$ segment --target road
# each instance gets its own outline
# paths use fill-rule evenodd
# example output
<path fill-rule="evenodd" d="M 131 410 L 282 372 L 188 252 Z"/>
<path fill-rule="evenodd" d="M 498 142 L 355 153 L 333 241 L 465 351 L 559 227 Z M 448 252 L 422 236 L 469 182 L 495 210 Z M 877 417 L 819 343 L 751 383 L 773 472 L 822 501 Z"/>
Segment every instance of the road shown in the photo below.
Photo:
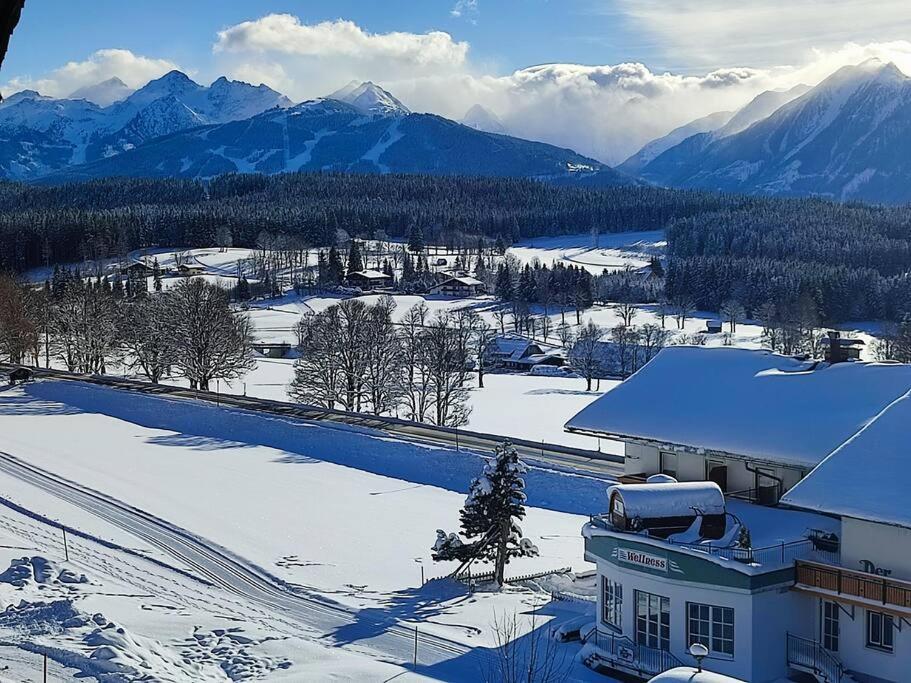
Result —
<path fill-rule="evenodd" d="M 374 616 L 369 612 L 354 610 L 289 587 L 252 564 L 183 529 L 106 495 L 70 481 L 28 463 L 7 452 L 0 451 L 0 471 L 38 488 L 86 511 L 157 548 L 192 570 L 197 576 L 230 593 L 244 598 L 306 628 L 329 634 L 330 641 L 342 646 L 351 645 L 381 654 L 386 659 L 402 664 L 413 662 L 415 630 L 395 621 Z M 417 665 L 424 667 L 438 667 L 441 673 L 446 671 L 445 663 L 459 657 L 458 669 L 464 672 L 483 668 L 485 652 L 438 636 L 420 633 Z"/>

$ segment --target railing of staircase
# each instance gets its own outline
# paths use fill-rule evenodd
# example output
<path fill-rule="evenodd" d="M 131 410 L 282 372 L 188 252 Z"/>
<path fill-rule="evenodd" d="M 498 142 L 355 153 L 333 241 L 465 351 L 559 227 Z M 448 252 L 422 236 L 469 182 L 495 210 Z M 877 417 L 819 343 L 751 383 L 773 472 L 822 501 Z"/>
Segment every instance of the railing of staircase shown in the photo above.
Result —
<path fill-rule="evenodd" d="M 836 657 L 824 648 L 818 642 L 788 633 L 787 638 L 787 648 L 788 664 L 810 670 L 815 674 L 822 677 L 826 683 L 841 683 L 844 673 L 844 666 Z"/>
<path fill-rule="evenodd" d="M 592 640 L 605 658 L 616 666 L 653 676 L 676 667 L 684 666 L 683 662 L 670 652 L 662 649 L 640 645 L 625 635 L 595 631 Z"/>

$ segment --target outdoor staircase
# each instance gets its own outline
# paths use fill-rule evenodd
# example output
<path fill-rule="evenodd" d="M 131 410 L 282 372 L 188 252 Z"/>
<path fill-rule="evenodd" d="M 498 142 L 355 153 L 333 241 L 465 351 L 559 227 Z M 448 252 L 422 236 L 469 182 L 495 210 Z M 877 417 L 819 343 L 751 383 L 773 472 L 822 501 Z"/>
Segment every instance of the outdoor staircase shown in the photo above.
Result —
<path fill-rule="evenodd" d="M 788 633 L 787 638 L 787 659 L 789 667 L 812 675 L 821 683 L 854 683 L 854 679 L 849 675 L 841 661 L 833 654 L 824 648 L 819 642 Z"/>
<path fill-rule="evenodd" d="M 684 665 L 682 661 L 668 651 L 638 644 L 626 636 L 610 633 L 602 633 L 595 627 L 581 635 L 582 642 L 590 646 L 583 661 L 586 666 L 599 673 L 619 672 L 635 676 L 647 680 L 670 669 Z"/>

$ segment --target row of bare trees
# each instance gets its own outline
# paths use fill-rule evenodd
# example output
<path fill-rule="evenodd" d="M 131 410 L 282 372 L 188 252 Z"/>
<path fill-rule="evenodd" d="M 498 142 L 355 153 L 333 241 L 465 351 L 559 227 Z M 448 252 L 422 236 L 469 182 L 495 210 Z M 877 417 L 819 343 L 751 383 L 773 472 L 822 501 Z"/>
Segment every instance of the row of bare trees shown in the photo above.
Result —
<path fill-rule="evenodd" d="M 485 351 L 494 340 L 494 331 L 472 310 L 463 310 L 433 315 L 422 301 L 409 309 L 398 323 L 393 320 L 394 299 L 384 296 L 374 306 L 357 299 L 347 299 L 320 312 L 306 314 L 298 325 L 299 355 L 289 393 L 300 402 L 345 410 L 398 415 L 413 420 L 447 426 L 460 426 L 468 421 L 469 375 L 476 370 L 482 387 Z"/>
<path fill-rule="evenodd" d="M 252 327 L 247 317 L 232 313 L 225 290 L 201 279 L 185 280 L 166 292 L 150 295 L 145 293 L 129 298 L 116 296 L 107 282 L 77 277 L 67 279 L 63 287 L 40 290 L 19 284 L 11 276 L 0 276 L 0 357 L 12 363 L 26 363 L 62 366 L 73 372 L 103 374 L 117 366 L 146 377 L 155 384 L 167 375 L 186 378 L 191 387 L 206 390 L 215 379 L 230 380 L 238 378 L 254 366 L 251 351 Z"/>

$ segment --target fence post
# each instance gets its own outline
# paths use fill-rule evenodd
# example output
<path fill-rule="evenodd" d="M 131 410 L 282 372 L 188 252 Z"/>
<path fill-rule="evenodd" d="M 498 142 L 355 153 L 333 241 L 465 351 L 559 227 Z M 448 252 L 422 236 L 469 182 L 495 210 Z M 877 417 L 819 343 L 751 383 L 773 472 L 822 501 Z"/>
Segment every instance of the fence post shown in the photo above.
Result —
<path fill-rule="evenodd" d="M 66 531 L 65 527 L 61 527 L 63 536 L 63 541 L 65 552 L 65 560 L 69 563 L 68 549 L 68 545 L 67 540 Z"/>
<path fill-rule="evenodd" d="M 418 649 L 418 628 L 416 625 L 415 629 L 414 644 L 414 666 L 417 667 Z"/>

